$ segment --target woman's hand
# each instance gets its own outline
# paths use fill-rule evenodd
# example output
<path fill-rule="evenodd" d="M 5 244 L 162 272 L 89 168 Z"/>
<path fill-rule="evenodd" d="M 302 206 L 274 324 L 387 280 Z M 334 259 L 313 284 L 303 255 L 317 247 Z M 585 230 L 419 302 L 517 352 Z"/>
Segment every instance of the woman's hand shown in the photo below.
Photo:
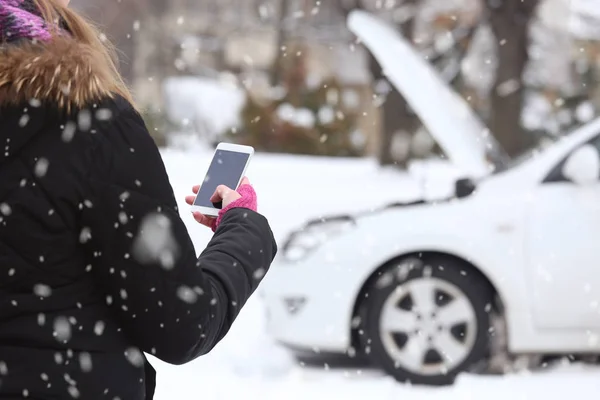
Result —
<path fill-rule="evenodd" d="M 210 201 L 214 203 L 222 202 L 222 209 L 226 208 L 235 201 L 241 198 L 241 195 L 236 191 L 224 185 L 219 185 L 213 195 L 211 196 Z M 194 218 L 197 222 L 210 228 L 213 228 L 216 221 L 215 217 L 208 216 L 196 211 L 193 214 Z M 192 192 L 196 195 L 190 195 L 186 196 L 185 200 L 187 204 L 192 205 L 200 188 L 200 185 L 196 185 L 192 187 Z M 244 185 L 250 185 L 248 178 L 244 177 L 240 183 L 240 187 Z"/>

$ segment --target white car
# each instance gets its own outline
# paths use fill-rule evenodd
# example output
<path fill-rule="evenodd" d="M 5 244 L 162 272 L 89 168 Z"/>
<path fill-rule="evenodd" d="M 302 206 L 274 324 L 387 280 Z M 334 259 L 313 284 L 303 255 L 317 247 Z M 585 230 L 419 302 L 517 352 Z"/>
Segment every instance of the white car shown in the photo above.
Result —
<path fill-rule="evenodd" d="M 451 159 L 470 179 L 457 182 L 457 195 L 444 201 L 397 205 L 356 215 L 344 215 L 311 222 L 287 238 L 261 292 L 267 308 L 269 330 L 277 341 L 295 351 L 366 355 L 372 363 L 401 381 L 435 385 L 452 383 L 457 374 L 488 362 L 498 352 L 514 355 L 600 354 L 600 197 L 600 119 L 592 122 L 544 148 L 507 163 L 475 115 L 398 33 L 369 14 L 357 11 L 349 17 L 349 27 L 379 60 L 391 81 L 404 96 Z M 498 155 L 490 165 L 490 148 Z"/>

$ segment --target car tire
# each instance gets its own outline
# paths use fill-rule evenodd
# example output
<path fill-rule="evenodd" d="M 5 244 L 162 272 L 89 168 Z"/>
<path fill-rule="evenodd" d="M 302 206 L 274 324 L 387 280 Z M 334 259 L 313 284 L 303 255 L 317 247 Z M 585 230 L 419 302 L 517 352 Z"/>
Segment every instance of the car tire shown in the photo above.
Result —
<path fill-rule="evenodd" d="M 425 257 L 400 260 L 381 271 L 370 283 L 360 304 L 356 324 L 361 349 L 371 362 L 399 381 L 415 384 L 439 386 L 452 384 L 459 373 L 470 370 L 485 361 L 489 354 L 490 312 L 494 291 L 482 276 L 460 260 L 442 257 Z"/>

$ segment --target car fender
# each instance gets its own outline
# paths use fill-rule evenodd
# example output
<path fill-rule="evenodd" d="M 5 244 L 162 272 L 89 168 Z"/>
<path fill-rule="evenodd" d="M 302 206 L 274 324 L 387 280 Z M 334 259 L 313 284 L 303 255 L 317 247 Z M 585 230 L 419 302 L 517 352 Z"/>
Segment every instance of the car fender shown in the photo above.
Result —
<path fill-rule="evenodd" d="M 354 306 L 339 311 L 346 313 L 344 317 L 349 327 L 354 314 L 356 304 L 365 285 L 375 272 L 387 264 L 404 256 L 421 252 L 433 252 L 447 254 L 462 259 L 471 264 L 484 275 L 495 289 L 503 304 L 509 329 L 514 326 L 510 321 L 522 320 L 523 316 L 517 318 L 516 313 L 530 313 L 522 304 L 528 304 L 526 279 L 523 270 L 523 247 L 513 245 L 521 236 L 522 232 L 517 232 L 508 239 L 494 232 L 486 232 L 479 230 L 462 229 L 459 233 L 455 228 L 441 229 L 436 234 L 428 230 L 411 230 L 409 234 L 379 235 L 365 240 L 365 257 L 348 258 L 345 263 L 352 266 L 352 273 L 345 277 L 344 297 L 354 301 Z M 331 253 L 341 253 L 348 248 L 348 243 L 355 243 L 360 239 L 352 235 L 360 235 L 358 231 L 344 239 L 336 242 L 327 250 Z M 498 257 L 498 253 L 503 253 L 502 257 Z M 366 229 L 360 229 L 361 233 Z"/>

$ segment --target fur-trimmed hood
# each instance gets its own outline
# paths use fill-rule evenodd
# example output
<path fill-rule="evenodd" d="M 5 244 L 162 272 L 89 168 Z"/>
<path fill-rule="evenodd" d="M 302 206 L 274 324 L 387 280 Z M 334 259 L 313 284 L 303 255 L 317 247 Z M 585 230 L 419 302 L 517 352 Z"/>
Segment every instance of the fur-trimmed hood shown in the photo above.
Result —
<path fill-rule="evenodd" d="M 111 78 L 106 74 L 107 69 L 102 67 L 105 62 L 100 55 L 89 46 L 78 42 L 72 37 L 67 35 L 54 37 L 51 41 L 34 43 L 26 40 L 19 43 L 9 44 L 0 44 L 0 107 L 25 105 L 32 101 L 53 104 L 60 109 L 70 110 L 85 107 L 108 96 L 112 97 L 111 89 Z"/>

